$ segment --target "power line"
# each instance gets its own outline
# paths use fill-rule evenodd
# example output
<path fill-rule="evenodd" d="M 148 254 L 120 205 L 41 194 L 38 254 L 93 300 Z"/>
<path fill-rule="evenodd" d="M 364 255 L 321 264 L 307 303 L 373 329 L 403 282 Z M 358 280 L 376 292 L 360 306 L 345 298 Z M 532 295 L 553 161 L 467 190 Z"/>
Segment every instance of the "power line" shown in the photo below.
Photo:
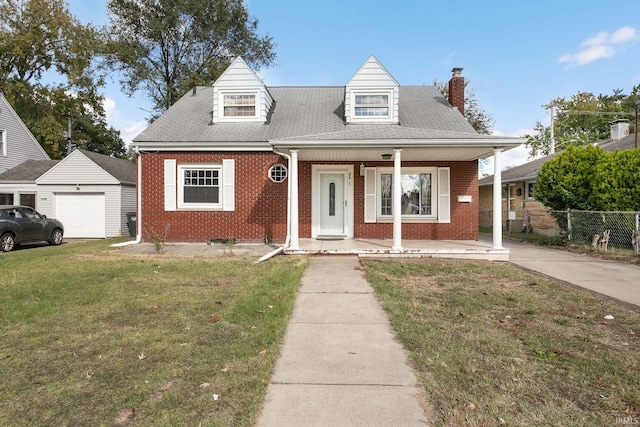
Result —
<path fill-rule="evenodd" d="M 630 115 L 632 116 L 636 113 L 632 112 L 604 112 L 590 111 L 572 110 L 568 109 L 563 111 L 559 114 L 566 114 L 587 115 Z"/>

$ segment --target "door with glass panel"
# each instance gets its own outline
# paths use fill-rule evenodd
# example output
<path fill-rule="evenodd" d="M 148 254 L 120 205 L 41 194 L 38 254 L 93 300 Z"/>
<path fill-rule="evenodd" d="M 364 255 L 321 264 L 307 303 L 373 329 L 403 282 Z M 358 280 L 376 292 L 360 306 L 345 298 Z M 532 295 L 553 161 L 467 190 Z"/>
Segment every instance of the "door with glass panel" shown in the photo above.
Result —
<path fill-rule="evenodd" d="M 319 236 L 328 236 L 345 237 L 345 221 L 346 205 L 345 184 L 346 178 L 344 173 L 320 173 L 320 182 L 319 225 Z"/>

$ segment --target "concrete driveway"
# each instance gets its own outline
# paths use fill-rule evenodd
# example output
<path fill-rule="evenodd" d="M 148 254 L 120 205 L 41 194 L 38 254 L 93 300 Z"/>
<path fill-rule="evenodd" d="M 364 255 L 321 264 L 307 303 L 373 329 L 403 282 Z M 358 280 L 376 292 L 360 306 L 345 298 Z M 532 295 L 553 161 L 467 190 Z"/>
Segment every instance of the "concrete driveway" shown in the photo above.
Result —
<path fill-rule="evenodd" d="M 553 249 L 526 243 L 505 240 L 502 245 L 510 250 L 510 262 L 527 269 L 609 297 L 624 303 L 634 306 L 633 308 L 640 311 L 640 266 L 599 259 L 558 249 Z"/>

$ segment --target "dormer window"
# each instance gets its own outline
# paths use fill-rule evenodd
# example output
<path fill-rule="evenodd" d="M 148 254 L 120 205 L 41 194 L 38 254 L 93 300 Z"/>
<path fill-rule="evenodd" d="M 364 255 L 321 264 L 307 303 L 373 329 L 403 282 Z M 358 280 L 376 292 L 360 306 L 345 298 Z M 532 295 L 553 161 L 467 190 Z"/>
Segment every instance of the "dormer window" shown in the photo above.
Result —
<path fill-rule="evenodd" d="M 223 98 L 224 106 L 223 105 L 224 117 L 256 117 L 256 94 L 225 94 Z"/>
<path fill-rule="evenodd" d="M 273 102 L 272 97 L 262 81 L 248 66 L 241 57 L 237 57 L 216 81 L 213 86 L 214 93 L 213 98 L 213 108 L 212 119 L 213 123 L 265 123 Z"/>
<path fill-rule="evenodd" d="M 345 120 L 347 124 L 399 124 L 399 85 L 377 60 L 372 55 L 345 86 Z"/>
<path fill-rule="evenodd" d="M 389 117 L 390 106 L 389 103 L 389 94 L 355 94 L 354 105 L 354 117 Z"/>

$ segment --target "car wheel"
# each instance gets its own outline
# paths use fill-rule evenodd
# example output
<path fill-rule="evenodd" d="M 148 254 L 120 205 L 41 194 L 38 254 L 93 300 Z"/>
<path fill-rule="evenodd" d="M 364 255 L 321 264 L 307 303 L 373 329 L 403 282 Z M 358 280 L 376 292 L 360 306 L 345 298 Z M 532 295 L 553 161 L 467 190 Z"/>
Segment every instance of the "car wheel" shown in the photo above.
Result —
<path fill-rule="evenodd" d="M 14 249 L 16 245 L 15 243 L 15 239 L 13 235 L 9 233 L 5 233 L 4 235 L 0 236 L 0 251 L 7 252 L 8 252 Z"/>
<path fill-rule="evenodd" d="M 55 229 L 51 234 L 49 241 L 50 246 L 51 245 L 60 245 L 62 242 L 63 238 L 63 234 L 61 230 L 59 229 Z"/>

